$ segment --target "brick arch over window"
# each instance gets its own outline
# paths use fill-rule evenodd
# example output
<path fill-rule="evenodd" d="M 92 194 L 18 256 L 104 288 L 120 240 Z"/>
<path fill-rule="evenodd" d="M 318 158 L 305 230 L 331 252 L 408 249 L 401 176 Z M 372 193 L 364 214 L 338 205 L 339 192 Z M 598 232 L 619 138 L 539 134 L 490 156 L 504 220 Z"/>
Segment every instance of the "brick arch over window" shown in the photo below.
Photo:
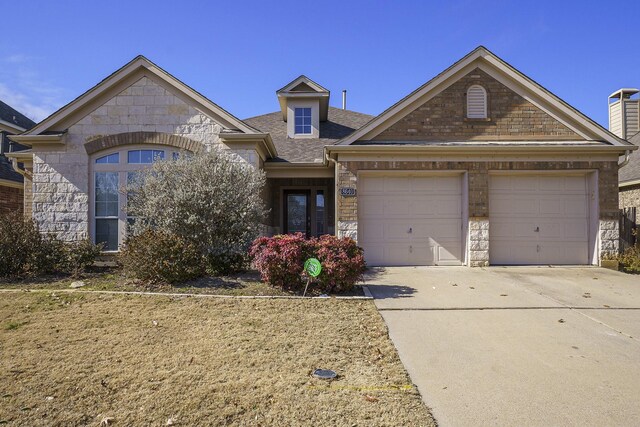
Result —
<path fill-rule="evenodd" d="M 155 132 L 131 132 L 105 136 L 93 139 L 84 144 L 86 152 L 90 155 L 99 151 L 124 145 L 145 144 L 163 145 L 174 147 L 193 152 L 203 151 L 205 146 L 201 143 L 182 136 Z"/>

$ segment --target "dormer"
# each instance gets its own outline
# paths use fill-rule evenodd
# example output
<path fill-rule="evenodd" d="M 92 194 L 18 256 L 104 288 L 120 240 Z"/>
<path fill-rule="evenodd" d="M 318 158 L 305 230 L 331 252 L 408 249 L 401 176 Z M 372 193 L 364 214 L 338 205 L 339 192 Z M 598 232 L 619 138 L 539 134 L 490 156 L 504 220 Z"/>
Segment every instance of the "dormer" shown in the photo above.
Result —
<path fill-rule="evenodd" d="M 287 122 L 287 136 L 290 138 L 319 138 L 319 123 L 327 120 L 329 103 L 330 91 L 303 75 L 297 78 L 276 92 L 281 109 L 284 121 Z"/>

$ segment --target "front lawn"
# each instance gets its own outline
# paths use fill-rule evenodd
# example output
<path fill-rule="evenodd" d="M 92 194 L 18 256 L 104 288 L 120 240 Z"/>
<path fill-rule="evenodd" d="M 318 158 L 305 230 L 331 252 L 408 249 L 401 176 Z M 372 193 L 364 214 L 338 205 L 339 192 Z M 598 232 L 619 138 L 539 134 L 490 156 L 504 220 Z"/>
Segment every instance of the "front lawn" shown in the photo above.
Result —
<path fill-rule="evenodd" d="M 371 301 L 326 299 L 320 300 L 250 300 L 78 293 L 31 292 L 17 291 L 0 294 L 0 422 L 9 425 L 99 425 L 104 419 L 107 425 L 312 425 L 316 426 L 435 425 L 408 377 L 389 338 L 384 324 Z M 310 376 L 314 368 L 336 369 L 340 378 L 330 383 Z"/>

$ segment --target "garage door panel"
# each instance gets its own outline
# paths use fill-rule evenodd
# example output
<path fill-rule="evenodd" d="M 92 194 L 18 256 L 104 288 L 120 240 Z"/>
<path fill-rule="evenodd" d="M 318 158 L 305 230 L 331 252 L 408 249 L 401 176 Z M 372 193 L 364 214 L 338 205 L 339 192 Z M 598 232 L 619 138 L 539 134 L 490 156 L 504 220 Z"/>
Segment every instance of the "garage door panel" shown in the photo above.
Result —
<path fill-rule="evenodd" d="M 362 196 L 358 198 L 358 205 L 360 210 L 367 213 L 367 216 L 374 217 L 378 215 L 383 215 L 385 206 L 385 200 L 377 197 L 368 196 L 366 197 Z"/>
<path fill-rule="evenodd" d="M 462 182 L 461 175 L 451 176 L 428 176 L 424 175 L 392 176 L 381 177 L 364 175 L 359 178 L 358 190 L 359 242 L 365 250 L 365 258 L 370 265 L 460 265 L 462 258 L 462 235 L 461 231 L 462 201 Z"/>
<path fill-rule="evenodd" d="M 461 208 L 461 195 L 455 195 L 451 196 L 440 196 L 438 202 L 433 204 L 435 207 L 435 211 L 437 215 L 442 216 L 449 217 L 453 216 L 456 217 L 460 216 Z"/>
<path fill-rule="evenodd" d="M 446 219 L 442 220 L 431 220 L 427 222 L 419 223 L 412 227 L 412 238 L 428 239 L 432 239 L 437 241 L 444 240 L 458 239 L 461 240 L 461 230 L 460 223 L 454 219 Z"/>
<path fill-rule="evenodd" d="M 358 193 L 363 194 L 379 194 L 384 192 L 384 177 L 379 177 L 371 176 L 366 179 L 358 183 Z"/>
<path fill-rule="evenodd" d="M 494 264 L 588 264 L 589 201 L 587 197 L 586 176 L 530 175 L 515 175 L 490 175 L 489 197 L 490 237 L 490 262 Z"/>
<path fill-rule="evenodd" d="M 438 262 L 439 265 L 459 265 L 462 257 L 462 246 L 460 242 L 450 242 L 439 245 L 435 245 L 434 248 L 437 252 Z"/>
<path fill-rule="evenodd" d="M 541 242 L 539 256 L 540 264 L 575 264 L 576 258 L 582 258 L 586 259 L 588 256 L 588 252 L 587 247 L 580 242 Z"/>
<path fill-rule="evenodd" d="M 490 225 L 490 239 L 507 240 L 519 240 L 525 238 L 530 238 L 528 239 L 536 238 L 536 226 L 533 222 L 526 220 L 521 221 L 515 221 L 506 223 L 498 222 Z"/>
<path fill-rule="evenodd" d="M 588 232 L 588 223 L 585 219 L 577 220 L 573 220 L 544 221 L 540 221 L 539 230 L 539 238 L 542 240 L 547 240 L 551 241 L 561 239 L 575 239 L 583 241 Z"/>
<path fill-rule="evenodd" d="M 392 201 L 388 200 L 384 204 L 384 208 L 383 213 L 385 217 L 391 215 L 395 216 L 396 215 L 410 215 L 412 211 L 411 208 L 411 201 L 405 198 L 406 199 L 397 199 Z"/>
<path fill-rule="evenodd" d="M 534 200 L 523 196 L 514 198 L 510 198 L 509 195 L 496 195 L 490 199 L 490 207 L 492 214 L 499 215 L 506 215 L 511 216 L 515 213 L 529 216 L 533 212 L 537 212 L 537 206 Z"/>
<path fill-rule="evenodd" d="M 411 186 L 411 182 L 409 177 L 385 177 L 383 182 L 384 182 L 384 193 L 395 192 L 410 192 Z"/>
<path fill-rule="evenodd" d="M 490 247 L 490 260 L 498 260 L 490 262 L 498 264 L 520 264 L 525 265 L 538 263 L 538 258 L 537 245 L 533 243 L 520 240 L 509 242 L 509 245 L 494 245 L 494 247 Z M 500 260 L 509 260 L 509 262 L 500 262 Z M 490 244 L 494 244 L 493 239 Z"/>

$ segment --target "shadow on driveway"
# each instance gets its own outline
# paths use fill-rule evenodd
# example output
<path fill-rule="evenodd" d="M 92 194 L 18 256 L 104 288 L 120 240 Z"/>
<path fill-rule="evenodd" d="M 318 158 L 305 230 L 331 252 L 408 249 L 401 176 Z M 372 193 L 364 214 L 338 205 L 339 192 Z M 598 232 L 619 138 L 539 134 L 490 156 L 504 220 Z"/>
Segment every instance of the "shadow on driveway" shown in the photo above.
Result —
<path fill-rule="evenodd" d="M 403 285 L 373 285 L 367 284 L 367 286 L 376 300 L 383 299 L 390 299 L 405 298 L 410 297 L 418 291 L 414 288 L 409 286 Z"/>

